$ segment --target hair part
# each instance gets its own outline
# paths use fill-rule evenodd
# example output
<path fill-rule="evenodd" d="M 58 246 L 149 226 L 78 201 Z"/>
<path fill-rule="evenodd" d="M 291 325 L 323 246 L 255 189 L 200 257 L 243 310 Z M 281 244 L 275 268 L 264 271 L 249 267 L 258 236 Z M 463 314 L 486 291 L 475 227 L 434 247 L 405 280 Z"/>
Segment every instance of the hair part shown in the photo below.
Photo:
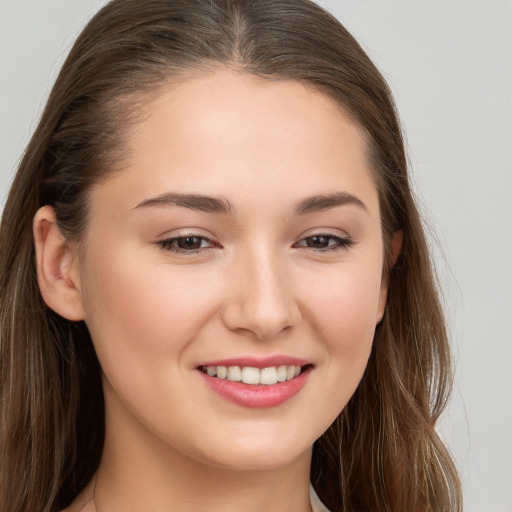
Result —
<path fill-rule="evenodd" d="M 89 480 L 99 464 L 104 434 L 104 411 L 100 367 L 84 322 L 71 323 L 49 310 L 38 291 L 31 220 L 42 205 L 54 206 L 59 227 L 67 239 L 80 240 L 87 223 L 89 189 L 113 172 L 120 172 L 130 153 L 125 141 L 128 130 L 144 116 L 147 98 L 164 86 L 225 66 L 271 80 L 300 80 L 335 98 L 367 134 L 369 159 L 379 194 L 389 285 L 388 302 L 384 318 L 377 328 L 368 367 L 358 389 L 338 418 L 314 445 L 311 479 L 320 497 L 332 511 L 461 511 L 460 483 L 449 454 L 435 432 L 436 421 L 444 408 L 451 383 L 450 358 L 444 320 L 422 224 L 409 186 L 403 138 L 391 94 L 384 79 L 356 41 L 335 18 L 309 0 L 114 0 L 99 11 L 81 33 L 63 66 L 37 128 L 23 156 L 4 210 L 0 232 L 0 509 L 15 512 L 39 510 L 52 512 L 65 508 Z M 398 229 L 403 231 L 403 248 L 394 268 L 390 263 L 391 238 Z"/>

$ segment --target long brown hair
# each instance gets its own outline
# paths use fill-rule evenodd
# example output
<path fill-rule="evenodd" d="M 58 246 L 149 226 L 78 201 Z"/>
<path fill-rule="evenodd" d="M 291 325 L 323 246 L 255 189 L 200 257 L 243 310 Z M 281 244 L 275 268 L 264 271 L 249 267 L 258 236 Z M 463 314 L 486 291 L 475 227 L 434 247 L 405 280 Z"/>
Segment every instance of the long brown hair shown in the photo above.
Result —
<path fill-rule="evenodd" d="M 38 290 L 31 223 L 37 209 L 46 204 L 55 207 L 58 225 L 65 236 L 78 240 L 87 222 L 87 191 L 108 172 L 114 172 L 122 158 L 123 128 L 136 122 L 146 94 L 173 80 L 222 65 L 270 79 L 292 79 L 309 83 L 340 101 L 367 134 L 369 158 L 379 193 L 383 231 L 388 250 L 394 232 L 403 230 L 403 247 L 396 265 L 385 268 L 389 286 L 387 310 L 376 331 L 372 353 L 363 380 L 346 408 L 314 446 L 311 480 L 321 499 L 332 511 L 415 512 L 461 510 L 460 486 L 455 467 L 433 428 L 446 403 L 451 381 L 450 358 L 444 321 L 422 224 L 409 185 L 402 135 L 391 95 L 384 79 L 356 41 L 336 19 L 309 0 L 114 0 L 97 13 L 80 35 L 63 66 L 37 128 L 25 152 L 6 203 L 0 231 L 0 510 L 12 512 L 56 511 L 67 506 L 88 481 L 99 464 L 104 434 L 104 408 L 99 365 L 86 326 L 81 322 L 69 322 L 46 307 Z"/>

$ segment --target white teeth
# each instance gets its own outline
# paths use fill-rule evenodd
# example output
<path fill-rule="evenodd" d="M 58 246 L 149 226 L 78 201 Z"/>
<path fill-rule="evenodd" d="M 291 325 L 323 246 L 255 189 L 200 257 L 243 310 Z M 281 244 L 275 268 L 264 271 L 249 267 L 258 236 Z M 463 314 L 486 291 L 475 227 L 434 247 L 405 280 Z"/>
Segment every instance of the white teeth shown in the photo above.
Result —
<path fill-rule="evenodd" d="M 242 375 L 241 368 L 238 366 L 232 366 L 227 368 L 227 379 L 231 381 L 237 382 L 242 380 Z"/>
<path fill-rule="evenodd" d="M 242 370 L 242 381 L 247 384 L 259 384 L 260 382 L 260 372 L 258 368 L 250 367 L 244 367 Z"/>
<path fill-rule="evenodd" d="M 287 367 L 286 365 L 282 365 L 277 368 L 277 373 L 276 371 L 277 377 L 277 381 L 279 382 L 283 382 L 287 380 Z"/>
<path fill-rule="evenodd" d="M 218 366 L 217 369 L 217 378 L 224 379 L 228 378 L 227 377 L 227 367 L 222 366 Z"/>
<path fill-rule="evenodd" d="M 246 367 L 232 366 L 228 367 L 222 366 L 208 366 L 202 368 L 209 376 L 236 382 L 243 382 L 252 385 L 271 385 L 293 379 L 301 373 L 303 367 L 294 365 L 281 365 L 278 367 L 269 367 L 261 369 L 254 367 Z"/>
<path fill-rule="evenodd" d="M 265 368 L 261 370 L 260 375 L 260 384 L 269 385 L 271 385 L 277 383 L 277 372 L 276 367 L 268 367 L 270 368 Z"/>

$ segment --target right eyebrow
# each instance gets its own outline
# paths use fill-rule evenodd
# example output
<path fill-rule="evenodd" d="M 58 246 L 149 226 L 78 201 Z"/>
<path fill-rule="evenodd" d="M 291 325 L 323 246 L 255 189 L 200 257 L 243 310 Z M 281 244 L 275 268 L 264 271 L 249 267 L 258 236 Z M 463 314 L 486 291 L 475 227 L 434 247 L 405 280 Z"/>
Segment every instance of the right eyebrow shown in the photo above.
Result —
<path fill-rule="evenodd" d="M 367 208 L 361 199 L 347 192 L 340 191 L 338 192 L 317 195 L 306 198 L 299 203 L 296 208 L 296 215 L 302 215 L 324 211 L 333 208 L 346 205 L 354 205 L 362 209 L 363 211 L 368 212 Z"/>
<path fill-rule="evenodd" d="M 215 213 L 226 214 L 233 213 L 234 209 L 232 204 L 226 198 L 208 196 L 197 194 L 186 194 L 173 192 L 169 192 L 156 197 L 147 199 L 138 204 L 134 209 L 153 207 L 170 207 L 174 206 L 181 207 L 208 213 Z"/>

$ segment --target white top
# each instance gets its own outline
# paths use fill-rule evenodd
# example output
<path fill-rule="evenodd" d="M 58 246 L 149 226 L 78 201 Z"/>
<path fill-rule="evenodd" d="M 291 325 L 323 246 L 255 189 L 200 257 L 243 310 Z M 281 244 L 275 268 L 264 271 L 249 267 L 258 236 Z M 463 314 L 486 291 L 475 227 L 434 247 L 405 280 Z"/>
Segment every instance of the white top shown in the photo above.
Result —
<path fill-rule="evenodd" d="M 310 485 L 310 499 L 313 512 L 330 512 L 320 500 L 314 489 L 312 485 Z"/>

